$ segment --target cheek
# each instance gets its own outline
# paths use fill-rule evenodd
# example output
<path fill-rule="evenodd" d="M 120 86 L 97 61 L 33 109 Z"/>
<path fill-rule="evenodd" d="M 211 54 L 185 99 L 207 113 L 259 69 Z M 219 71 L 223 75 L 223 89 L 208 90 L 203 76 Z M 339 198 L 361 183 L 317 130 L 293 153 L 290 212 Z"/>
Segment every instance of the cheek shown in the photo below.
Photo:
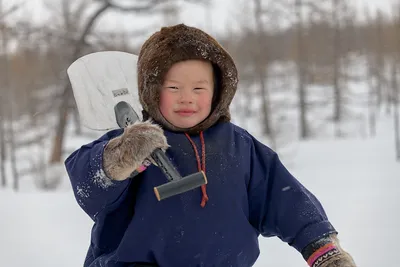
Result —
<path fill-rule="evenodd" d="M 168 113 L 169 109 L 173 106 L 174 100 L 172 96 L 166 92 L 161 92 L 160 97 L 159 107 L 162 114 L 164 115 Z"/>
<path fill-rule="evenodd" d="M 198 105 L 202 107 L 204 109 L 211 109 L 212 101 L 212 95 L 208 94 L 203 96 L 198 99 Z"/>

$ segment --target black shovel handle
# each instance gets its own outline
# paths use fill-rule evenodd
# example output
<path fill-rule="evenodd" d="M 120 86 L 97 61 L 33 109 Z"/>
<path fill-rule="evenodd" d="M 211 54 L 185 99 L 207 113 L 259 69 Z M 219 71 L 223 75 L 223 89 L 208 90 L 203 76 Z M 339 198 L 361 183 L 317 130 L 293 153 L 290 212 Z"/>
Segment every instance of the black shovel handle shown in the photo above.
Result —
<path fill-rule="evenodd" d="M 159 148 L 155 149 L 151 155 L 151 156 L 154 161 L 163 172 L 166 176 L 169 181 L 176 181 L 181 179 L 182 177 L 177 171 L 163 150 Z"/>
<path fill-rule="evenodd" d="M 200 171 L 201 172 L 194 173 L 184 177 L 181 179 L 176 181 L 172 181 L 153 188 L 156 197 L 159 201 L 188 191 L 199 187 L 203 185 L 207 184 L 207 180 L 206 176 L 204 172 Z"/>

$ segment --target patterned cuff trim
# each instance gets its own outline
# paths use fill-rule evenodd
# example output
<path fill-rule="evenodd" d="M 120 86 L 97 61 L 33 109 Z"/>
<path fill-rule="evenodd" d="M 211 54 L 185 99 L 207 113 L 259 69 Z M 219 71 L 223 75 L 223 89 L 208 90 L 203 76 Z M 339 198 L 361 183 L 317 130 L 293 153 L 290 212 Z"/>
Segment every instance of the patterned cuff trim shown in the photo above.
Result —
<path fill-rule="evenodd" d="M 340 252 L 336 246 L 332 243 L 330 243 L 325 245 L 313 253 L 307 261 L 307 262 L 310 267 L 318 267 L 322 265 L 325 262 L 334 256 L 335 256 L 341 253 Z"/>

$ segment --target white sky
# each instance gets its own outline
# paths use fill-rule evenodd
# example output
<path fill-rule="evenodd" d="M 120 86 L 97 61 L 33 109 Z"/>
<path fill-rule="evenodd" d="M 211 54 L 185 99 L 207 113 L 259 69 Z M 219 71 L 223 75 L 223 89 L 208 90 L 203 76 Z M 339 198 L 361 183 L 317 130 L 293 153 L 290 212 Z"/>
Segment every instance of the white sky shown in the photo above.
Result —
<path fill-rule="evenodd" d="M 250 8 L 246 8 L 251 0 L 212 0 L 212 16 L 208 15 L 204 8 L 199 8 L 199 5 L 189 4 L 185 4 L 178 21 L 190 25 L 199 27 L 215 35 L 224 30 L 228 26 L 232 28 L 236 28 L 243 24 L 246 16 L 246 12 L 251 12 Z M 121 15 L 121 13 L 106 12 L 100 19 L 98 26 L 102 28 L 113 29 L 129 29 L 133 30 L 150 24 L 150 32 L 157 30 L 164 24 L 159 18 L 154 19 L 148 16 Z M 14 3 L 20 3 L 25 2 L 24 7 L 24 13 L 20 12 L 18 16 L 31 17 L 36 21 L 48 20 L 48 11 L 42 7 L 44 2 L 55 4 L 58 0 L 0 0 L 6 8 L 10 6 Z M 391 12 L 393 3 L 398 3 L 400 0 L 349 0 L 362 12 L 365 5 L 371 10 L 379 8 L 386 12 Z M 129 3 L 129 0 L 117 0 L 122 2 Z"/>

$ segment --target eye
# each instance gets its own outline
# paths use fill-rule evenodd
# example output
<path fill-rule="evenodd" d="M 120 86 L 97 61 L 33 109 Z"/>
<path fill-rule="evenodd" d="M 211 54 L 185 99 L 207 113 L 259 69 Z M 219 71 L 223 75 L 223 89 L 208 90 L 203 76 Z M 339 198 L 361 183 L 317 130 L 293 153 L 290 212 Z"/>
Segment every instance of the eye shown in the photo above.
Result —
<path fill-rule="evenodd" d="M 204 88 L 196 87 L 198 88 L 194 88 L 194 90 L 202 90 L 206 88 Z"/>
<path fill-rule="evenodd" d="M 169 86 L 166 88 L 174 90 L 178 90 L 178 87 L 174 86 Z"/>

